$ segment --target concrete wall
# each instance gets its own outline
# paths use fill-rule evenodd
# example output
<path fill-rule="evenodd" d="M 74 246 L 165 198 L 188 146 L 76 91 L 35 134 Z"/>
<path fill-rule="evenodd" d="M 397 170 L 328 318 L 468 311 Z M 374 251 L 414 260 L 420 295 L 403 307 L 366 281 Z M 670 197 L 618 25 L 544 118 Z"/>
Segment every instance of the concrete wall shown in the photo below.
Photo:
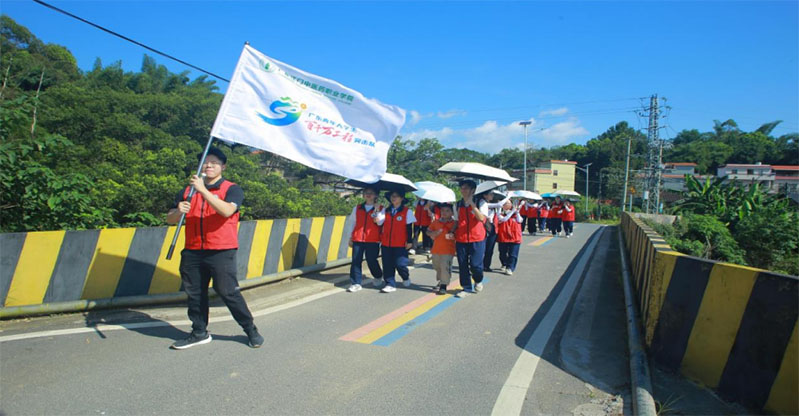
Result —
<path fill-rule="evenodd" d="M 71 231 L 61 231 L 0 234 L 0 306 L 7 307 L 79 300 L 173 293 L 182 290 L 179 273 L 180 251 L 185 243 L 182 231 L 171 261 L 165 258 L 176 227 L 159 227 Z M 350 257 L 351 251 L 347 244 L 349 236 L 342 231 L 351 227 L 349 216 L 299 218 L 239 222 L 239 246 L 237 263 L 239 280 L 249 279 L 290 269 Z"/>
<path fill-rule="evenodd" d="M 647 346 L 652 360 L 718 391 L 720 396 L 758 410 L 762 409 L 780 414 L 799 414 L 799 341 L 797 337 L 797 316 L 799 312 L 799 279 L 795 276 L 782 275 L 763 270 L 712 261 L 689 256 L 673 251 L 661 237 L 639 219 L 624 213 L 622 217 L 622 228 L 630 258 L 638 303 L 641 311 Z"/>

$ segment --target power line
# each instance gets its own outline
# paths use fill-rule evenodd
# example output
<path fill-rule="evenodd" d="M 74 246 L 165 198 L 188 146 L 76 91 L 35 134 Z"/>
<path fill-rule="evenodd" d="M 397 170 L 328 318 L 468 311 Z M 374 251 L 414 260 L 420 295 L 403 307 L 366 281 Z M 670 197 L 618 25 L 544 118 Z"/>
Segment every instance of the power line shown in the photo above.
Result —
<path fill-rule="evenodd" d="M 111 30 L 56 7 L 40 0 L 32 0 L 35 2 L 46 7 L 82 22 L 90 25 L 112 35 L 142 47 L 150 51 L 204 73 L 218 79 L 229 83 L 230 81 L 225 78 L 187 62 L 168 54 L 160 51 L 137 41 Z"/>

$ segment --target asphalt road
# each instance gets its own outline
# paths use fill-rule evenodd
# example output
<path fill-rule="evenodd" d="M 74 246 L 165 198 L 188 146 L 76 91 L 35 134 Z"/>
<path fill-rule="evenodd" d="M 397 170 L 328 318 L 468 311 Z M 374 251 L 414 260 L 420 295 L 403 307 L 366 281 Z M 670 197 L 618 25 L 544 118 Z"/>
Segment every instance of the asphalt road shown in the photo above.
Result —
<path fill-rule="evenodd" d="M 490 272 L 483 292 L 463 299 L 429 295 L 436 276 L 428 264 L 417 263 L 411 273 L 413 285 L 384 295 L 367 284 L 359 293 L 346 293 L 346 267 L 245 292 L 266 344 L 260 349 L 248 348 L 244 334 L 222 306 L 214 306 L 210 328 L 214 342 L 182 351 L 169 350 L 172 341 L 185 337 L 190 328 L 183 306 L 93 313 L 0 322 L 0 409 L 8 415 L 29 414 L 291 414 L 467 415 L 478 414 L 620 414 L 628 384 L 623 302 L 616 267 L 607 263 L 616 257 L 614 231 L 595 225 L 577 224 L 574 237 L 542 240 L 540 236 L 525 236 L 516 273 L 512 277 Z M 496 255 L 493 266 L 500 266 Z"/>

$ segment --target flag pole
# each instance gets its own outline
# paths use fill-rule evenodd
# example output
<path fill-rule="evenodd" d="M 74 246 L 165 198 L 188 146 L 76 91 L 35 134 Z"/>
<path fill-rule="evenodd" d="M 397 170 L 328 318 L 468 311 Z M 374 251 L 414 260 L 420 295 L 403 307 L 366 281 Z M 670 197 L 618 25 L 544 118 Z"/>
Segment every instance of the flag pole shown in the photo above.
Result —
<path fill-rule="evenodd" d="M 166 258 L 167 260 L 171 260 L 180 232 L 185 220 L 186 215 L 184 212 L 178 221 L 172 241 L 167 253 Z M 200 176 L 204 162 L 211 146 L 213 141 L 213 136 L 209 136 L 208 141 L 202 154 L 199 163 L 196 173 L 196 176 Z M 187 196 L 186 201 L 190 201 L 196 190 L 194 186 L 192 185 Z"/>

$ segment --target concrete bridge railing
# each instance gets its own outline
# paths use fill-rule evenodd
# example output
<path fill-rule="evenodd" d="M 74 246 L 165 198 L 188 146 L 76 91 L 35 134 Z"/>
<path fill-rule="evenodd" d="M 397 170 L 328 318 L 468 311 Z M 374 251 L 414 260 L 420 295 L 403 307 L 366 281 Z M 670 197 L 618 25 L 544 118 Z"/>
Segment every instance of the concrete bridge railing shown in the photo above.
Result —
<path fill-rule="evenodd" d="M 74 305 L 125 304 L 125 300 L 135 299 L 139 305 L 166 299 L 181 300 L 181 280 L 179 275 L 180 251 L 184 244 L 184 235 L 179 236 L 175 255 L 169 260 L 164 259 L 176 227 L 154 227 L 72 231 L 56 231 L 0 234 L 0 317 L 20 315 L 19 310 L 36 310 L 37 305 L 67 305 L 57 311 L 69 310 Z M 238 277 L 242 286 L 263 276 L 278 274 L 291 270 L 333 263 L 352 256 L 344 231 L 349 225 L 350 218 L 342 216 L 246 221 L 239 223 Z"/>
<path fill-rule="evenodd" d="M 646 343 L 651 359 L 664 367 L 676 371 L 715 390 L 726 399 L 741 403 L 753 409 L 762 409 L 780 414 L 799 414 L 799 341 L 797 337 L 797 316 L 799 312 L 799 279 L 795 276 L 783 275 L 763 270 L 693 257 L 672 250 L 664 239 L 637 217 L 624 212 L 621 220 L 622 230 L 629 255 L 637 299 L 643 322 Z"/>

